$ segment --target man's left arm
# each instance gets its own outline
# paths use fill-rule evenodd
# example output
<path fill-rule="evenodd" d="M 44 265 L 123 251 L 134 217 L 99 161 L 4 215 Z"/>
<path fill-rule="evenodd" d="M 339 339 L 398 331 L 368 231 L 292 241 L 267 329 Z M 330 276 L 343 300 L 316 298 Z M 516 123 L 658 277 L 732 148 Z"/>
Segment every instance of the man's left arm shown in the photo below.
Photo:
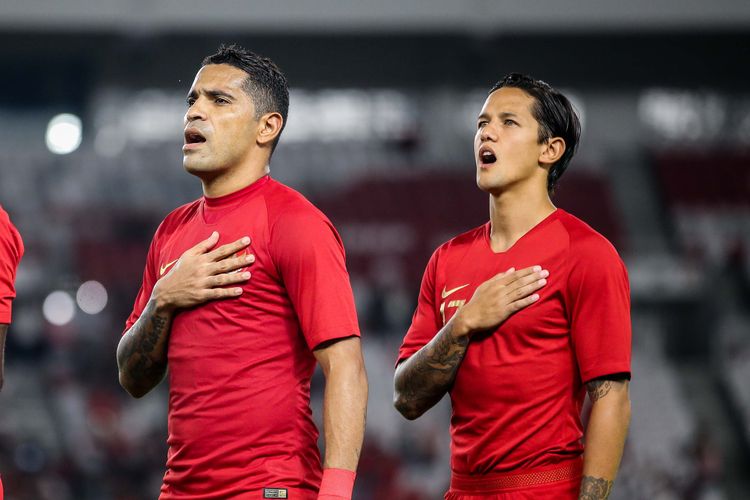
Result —
<path fill-rule="evenodd" d="M 323 478 L 318 498 L 322 500 L 350 500 L 364 435 L 368 390 L 365 367 L 359 337 L 349 337 L 344 339 L 327 342 L 313 351 L 316 358 L 320 364 L 326 379 L 323 410 L 325 453 Z"/>
<path fill-rule="evenodd" d="M 629 426 L 631 411 L 629 392 L 629 375 L 624 374 L 601 377 L 586 383 L 587 392 L 592 403 L 592 407 L 585 435 L 584 463 L 579 500 L 606 500 L 611 493 L 620 463 Z"/>

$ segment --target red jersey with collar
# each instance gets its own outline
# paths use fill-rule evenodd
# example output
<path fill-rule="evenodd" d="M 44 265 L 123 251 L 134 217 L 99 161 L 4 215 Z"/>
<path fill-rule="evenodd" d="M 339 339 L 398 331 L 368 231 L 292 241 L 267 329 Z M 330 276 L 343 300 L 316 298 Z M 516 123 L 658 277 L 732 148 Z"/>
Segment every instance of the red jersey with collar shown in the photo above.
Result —
<path fill-rule="evenodd" d="M 495 253 L 490 248 L 489 223 L 454 238 L 437 249 L 429 262 L 423 278 L 417 309 L 399 352 L 399 363 L 427 344 L 483 282 L 511 267 L 519 269 L 539 264 L 550 272 L 547 285 L 539 291 L 540 300 L 509 318 L 495 332 L 473 335 L 450 392 L 451 402 L 452 471 L 464 475 L 503 473 L 548 467 L 579 457 L 583 453 L 581 413 L 585 392 L 583 383 L 600 376 L 630 372 L 630 342 L 631 336 L 629 286 L 625 266 L 610 243 L 586 224 L 560 208 L 526 233 L 507 252 Z"/>
<path fill-rule="evenodd" d="M 12 302 L 16 295 L 14 285 L 17 267 L 24 253 L 24 246 L 20 235 L 17 230 L 11 222 L 7 213 L 0 206 L 0 324 L 10 324 L 12 319 Z"/>
<path fill-rule="evenodd" d="M 321 463 L 317 443 L 318 433 L 309 407 L 310 380 L 316 363 L 312 350 L 324 341 L 360 335 L 341 240 L 329 220 L 300 194 L 267 176 L 239 191 L 220 198 L 203 198 L 174 210 L 160 225 L 151 244 L 141 287 L 125 330 L 138 319 L 150 297 L 154 284 L 185 251 L 218 230 L 220 237 L 217 247 L 245 236 L 252 238 L 248 251 L 257 258 L 249 268 L 252 275 L 241 296 L 207 303 L 175 314 L 168 344 L 169 401 L 167 466 L 160 498 L 198 499 L 263 498 L 263 488 L 277 488 L 295 492 L 294 498 L 315 498 L 321 478 Z"/>

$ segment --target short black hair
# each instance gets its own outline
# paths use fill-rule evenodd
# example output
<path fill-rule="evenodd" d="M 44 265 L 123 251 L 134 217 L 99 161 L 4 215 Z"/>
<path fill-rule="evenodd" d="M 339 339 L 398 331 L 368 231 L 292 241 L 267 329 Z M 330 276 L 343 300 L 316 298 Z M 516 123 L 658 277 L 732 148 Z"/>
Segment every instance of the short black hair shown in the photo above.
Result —
<path fill-rule="evenodd" d="M 573 106 L 568 98 L 545 82 L 520 73 L 510 73 L 492 87 L 489 94 L 503 87 L 519 88 L 533 98 L 535 102 L 531 110 L 532 115 L 539 124 L 539 135 L 538 140 L 541 144 L 554 137 L 560 137 L 564 140 L 566 148 L 561 158 L 550 167 L 547 185 L 548 192 L 552 194 L 556 185 L 575 153 L 578 145 L 581 133 L 581 127 L 579 118 Z"/>
<path fill-rule="evenodd" d="M 219 46 L 218 52 L 203 59 L 202 66 L 213 64 L 227 64 L 242 70 L 248 75 L 244 84 L 244 90 L 252 99 L 256 110 L 255 119 L 259 119 L 263 115 L 270 112 L 278 112 L 283 118 L 282 128 L 272 145 L 272 153 L 278 143 L 281 133 L 286 125 L 289 105 L 288 81 L 278 66 L 269 58 L 262 56 L 235 44 Z"/>

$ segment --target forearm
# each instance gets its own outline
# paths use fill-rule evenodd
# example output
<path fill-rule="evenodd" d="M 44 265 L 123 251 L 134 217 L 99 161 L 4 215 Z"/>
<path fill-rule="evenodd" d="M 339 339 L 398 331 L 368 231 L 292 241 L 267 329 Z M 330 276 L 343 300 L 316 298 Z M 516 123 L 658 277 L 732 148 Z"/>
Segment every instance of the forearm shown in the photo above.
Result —
<path fill-rule="evenodd" d="M 593 391 L 588 389 L 593 403 L 585 438 L 584 464 L 580 495 L 580 500 L 602 500 L 608 498 L 613 486 L 621 460 L 630 420 L 630 403 L 628 395 L 627 381 L 621 382 L 604 380 Z"/>
<path fill-rule="evenodd" d="M 323 407 L 324 419 L 325 453 L 324 467 L 356 471 L 364 436 L 368 390 L 367 378 L 363 362 L 343 363 L 339 366 L 334 365 L 326 375 L 326 382 Z"/>
<path fill-rule="evenodd" d="M 138 398 L 144 395 L 156 386 L 164 377 L 167 367 L 167 346 L 173 312 L 156 307 L 156 301 L 152 298 L 147 304 L 139 319 L 122 337 L 117 348 L 117 359 L 120 383 L 125 390 L 133 396 Z"/>
<path fill-rule="evenodd" d="M 438 333 L 429 343 L 397 367 L 395 377 L 395 398 L 394 405 L 399 412 L 408 419 L 416 419 L 438 402 L 450 388 L 453 382 L 468 347 L 469 338 L 454 316 Z"/>

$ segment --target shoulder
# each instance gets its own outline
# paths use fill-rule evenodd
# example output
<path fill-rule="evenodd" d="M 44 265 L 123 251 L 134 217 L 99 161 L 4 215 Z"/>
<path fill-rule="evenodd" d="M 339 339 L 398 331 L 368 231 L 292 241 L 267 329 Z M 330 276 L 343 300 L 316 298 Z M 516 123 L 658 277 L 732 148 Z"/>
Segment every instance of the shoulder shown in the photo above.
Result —
<path fill-rule="evenodd" d="M 154 239 L 155 240 L 168 237 L 175 231 L 192 217 L 193 217 L 199 208 L 201 199 L 198 199 L 181 206 L 171 211 L 162 221 L 155 232 Z"/>
<path fill-rule="evenodd" d="M 432 255 L 436 258 L 445 258 L 451 256 L 465 254 L 476 242 L 485 238 L 487 230 L 487 223 L 460 234 L 440 245 Z"/>
<path fill-rule="evenodd" d="M 616 249 L 609 240 L 586 223 L 580 219 L 560 209 L 559 220 L 567 232 L 569 240 L 569 258 L 575 261 L 585 260 L 590 264 L 596 260 L 603 260 L 606 262 L 621 262 L 621 259 Z"/>
<path fill-rule="evenodd" d="M 271 178 L 264 195 L 268 216 L 268 223 L 272 233 L 275 226 L 294 227 L 303 230 L 306 224 L 312 224 L 316 226 L 325 225 L 331 225 L 329 219 L 303 195 L 297 191 Z"/>
<path fill-rule="evenodd" d="M 0 206 L 0 239 L 3 243 L 3 247 L 10 249 L 11 253 L 16 254 L 16 257 L 20 257 L 23 253 L 23 243 L 17 229 L 15 227 L 11 221 L 9 216 L 2 206 Z"/>

